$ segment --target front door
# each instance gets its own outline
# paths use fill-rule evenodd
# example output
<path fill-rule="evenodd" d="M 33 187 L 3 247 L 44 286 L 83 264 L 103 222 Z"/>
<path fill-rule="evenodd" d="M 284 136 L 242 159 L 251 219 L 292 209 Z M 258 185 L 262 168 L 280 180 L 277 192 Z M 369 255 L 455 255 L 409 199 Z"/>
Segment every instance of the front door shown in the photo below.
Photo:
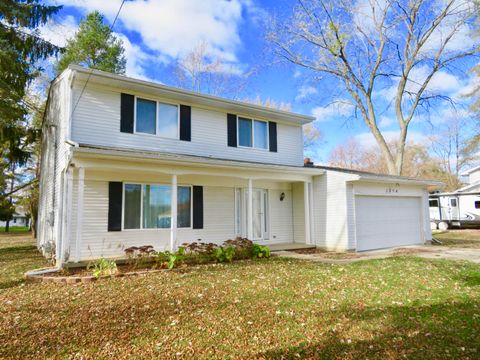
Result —
<path fill-rule="evenodd" d="M 260 241 L 268 239 L 268 218 L 267 214 L 268 196 L 268 192 L 264 189 L 253 189 L 253 197 L 252 195 L 253 203 L 253 240 Z"/>
<path fill-rule="evenodd" d="M 263 241 L 269 239 L 268 206 L 268 191 L 265 189 L 253 189 L 252 196 L 252 240 L 259 241 Z M 248 189 L 236 189 L 235 194 L 235 231 L 238 236 L 247 237 L 248 229 Z"/>

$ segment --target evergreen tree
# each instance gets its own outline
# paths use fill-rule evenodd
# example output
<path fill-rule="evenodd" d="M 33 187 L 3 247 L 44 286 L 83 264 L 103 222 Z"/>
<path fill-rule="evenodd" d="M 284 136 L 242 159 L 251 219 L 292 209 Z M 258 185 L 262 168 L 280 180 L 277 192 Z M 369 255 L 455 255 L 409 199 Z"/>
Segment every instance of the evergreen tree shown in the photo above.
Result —
<path fill-rule="evenodd" d="M 123 42 L 114 35 L 109 27 L 104 22 L 104 17 L 97 10 L 85 16 L 87 17 L 80 22 L 79 29 L 74 38 L 69 40 L 64 53 L 57 65 L 57 73 L 62 72 L 69 64 L 74 63 L 94 69 L 120 74 L 125 74 L 126 59 L 124 53 Z"/>
<path fill-rule="evenodd" d="M 39 61 L 57 53 L 58 48 L 40 37 L 38 33 L 38 27 L 46 23 L 51 16 L 57 12 L 62 7 L 43 5 L 39 0 L 1 0 L 0 5 L 0 168 L 1 172 L 0 183 L 0 219 L 8 221 L 12 215 L 13 209 L 11 195 L 16 167 L 25 165 L 31 155 L 28 150 L 29 144 L 35 141 L 37 132 L 30 128 L 27 116 L 32 107 L 26 98 L 26 90 L 31 81 L 37 76 L 41 70 L 38 66 Z"/>

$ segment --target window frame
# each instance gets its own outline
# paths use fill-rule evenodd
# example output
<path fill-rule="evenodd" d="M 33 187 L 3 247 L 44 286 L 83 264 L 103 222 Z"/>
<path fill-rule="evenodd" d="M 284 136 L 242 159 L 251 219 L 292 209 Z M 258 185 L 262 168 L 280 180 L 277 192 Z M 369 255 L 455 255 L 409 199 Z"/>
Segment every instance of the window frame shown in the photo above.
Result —
<path fill-rule="evenodd" d="M 429 207 L 432 207 L 438 208 L 439 206 L 439 200 L 437 199 L 429 199 Z M 436 205 L 432 206 L 430 204 L 430 202 L 432 202 L 435 201 L 436 203 Z"/>
<path fill-rule="evenodd" d="M 449 201 L 449 207 L 454 208 L 458 207 L 458 203 L 457 198 L 450 198 Z M 453 206 L 453 201 L 456 204 L 454 205 Z"/>
<path fill-rule="evenodd" d="M 269 144 L 270 139 L 269 128 L 269 122 L 268 120 L 258 119 L 240 115 L 236 115 L 236 119 L 237 141 L 237 147 L 245 149 L 250 149 L 262 151 L 266 151 L 268 152 L 270 148 L 270 142 Z M 252 147 L 240 145 L 240 141 L 239 120 L 240 118 L 251 121 L 251 125 Z M 266 148 L 256 147 L 255 144 L 255 127 L 254 125 L 255 121 L 262 122 L 266 124 Z"/>
<path fill-rule="evenodd" d="M 474 200 L 474 208 L 476 209 L 480 209 L 480 201 L 478 200 Z M 477 203 L 479 205 L 477 208 Z"/>
<path fill-rule="evenodd" d="M 172 185 L 167 183 L 156 183 L 134 182 L 123 182 L 122 187 L 122 212 L 121 231 L 160 231 L 170 231 L 172 227 L 164 228 L 144 228 L 143 226 L 144 198 L 143 200 L 144 190 L 144 185 L 151 185 L 168 186 L 172 187 Z M 125 213 L 125 185 L 141 185 L 140 206 L 140 228 L 134 229 L 124 229 Z M 177 221 L 177 229 L 185 230 L 189 230 L 193 229 L 193 185 L 185 184 L 178 184 L 177 187 L 190 187 L 190 227 L 178 227 L 178 218 Z M 177 207 L 177 219 L 178 217 L 178 205 Z M 178 196 L 178 188 L 177 190 L 177 198 Z M 178 204 L 178 198 L 177 201 Z"/>
<path fill-rule="evenodd" d="M 134 95 L 134 116 L 133 133 L 137 135 L 148 136 L 153 136 L 165 139 L 169 139 L 178 140 L 180 139 L 180 105 L 182 104 L 177 103 L 162 101 L 153 98 Z M 151 134 L 142 132 L 138 132 L 136 129 L 137 119 L 137 99 L 147 100 L 155 102 L 155 134 Z M 175 106 L 177 107 L 177 137 L 170 137 L 159 134 L 159 118 L 158 114 L 159 108 L 159 103 Z"/>

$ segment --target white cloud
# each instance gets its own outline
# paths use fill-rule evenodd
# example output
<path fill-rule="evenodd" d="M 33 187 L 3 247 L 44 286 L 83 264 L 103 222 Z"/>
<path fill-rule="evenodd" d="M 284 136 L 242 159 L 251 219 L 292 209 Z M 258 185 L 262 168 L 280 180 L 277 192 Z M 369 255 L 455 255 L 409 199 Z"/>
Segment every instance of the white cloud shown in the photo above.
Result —
<path fill-rule="evenodd" d="M 295 98 L 296 101 L 302 100 L 309 97 L 311 95 L 317 94 L 318 93 L 317 89 L 312 86 L 311 86 L 304 85 L 299 87 L 297 95 Z"/>
<path fill-rule="evenodd" d="M 378 122 L 380 128 L 386 128 L 394 124 L 396 121 L 397 120 L 392 117 L 386 116 L 381 116 Z"/>
<path fill-rule="evenodd" d="M 48 41 L 57 46 L 62 47 L 66 46 L 67 40 L 75 35 L 78 25 L 74 17 L 69 15 L 67 16 L 60 22 L 56 20 L 50 19 L 46 24 L 39 27 L 40 36 L 44 39 Z"/>
<path fill-rule="evenodd" d="M 127 76 L 129 76 L 140 79 L 145 80 L 151 80 L 147 75 L 146 77 L 145 68 L 147 62 L 153 60 L 158 60 L 149 54 L 145 53 L 140 47 L 136 45 L 131 43 L 129 39 L 125 35 L 118 33 L 114 34 L 123 41 L 123 46 L 125 50 L 125 56 L 127 59 L 126 67 L 125 71 Z"/>
<path fill-rule="evenodd" d="M 191 1 L 187 0 L 151 0 L 149 1 L 128 1 L 124 3 L 118 22 L 115 27 L 117 31 L 120 27 L 139 34 L 145 46 L 171 59 L 176 59 L 185 55 L 201 42 L 209 43 L 209 55 L 217 57 L 227 62 L 238 62 L 236 54 L 241 44 L 239 33 L 243 20 L 242 11 L 256 12 L 256 9 L 251 1 L 245 0 L 220 1 L 216 0 Z M 99 1 L 95 0 L 64 0 L 63 4 L 80 8 L 86 11 L 99 10 L 112 22 L 121 4 L 120 0 Z"/>
<path fill-rule="evenodd" d="M 439 95 L 444 95 L 456 99 L 463 93 L 465 93 L 470 80 L 464 80 L 457 76 L 445 71 L 437 71 L 430 80 L 424 94 Z M 405 90 L 408 93 L 416 94 L 420 89 L 423 83 L 427 78 L 431 70 L 429 66 L 425 65 L 413 68 L 409 76 Z M 391 85 L 374 93 L 374 97 L 379 97 L 388 102 L 394 102 L 397 92 L 398 80 L 395 80 Z M 404 100 L 408 100 L 409 96 L 405 93 Z"/>
<path fill-rule="evenodd" d="M 366 132 L 359 134 L 355 135 L 355 139 L 359 144 L 363 148 L 374 148 L 378 147 L 376 140 L 370 132 Z M 407 137 L 407 141 L 412 141 L 416 143 L 424 143 L 428 140 L 427 136 L 419 132 L 409 131 Z M 399 136 L 399 131 L 383 131 L 382 133 L 386 141 L 389 142 L 397 140 Z"/>
<path fill-rule="evenodd" d="M 351 116 L 354 110 L 354 106 L 349 103 L 341 101 L 337 101 L 330 104 L 324 107 L 316 107 L 312 109 L 312 115 L 315 116 L 317 121 L 324 122 L 329 121 L 335 118 Z"/>

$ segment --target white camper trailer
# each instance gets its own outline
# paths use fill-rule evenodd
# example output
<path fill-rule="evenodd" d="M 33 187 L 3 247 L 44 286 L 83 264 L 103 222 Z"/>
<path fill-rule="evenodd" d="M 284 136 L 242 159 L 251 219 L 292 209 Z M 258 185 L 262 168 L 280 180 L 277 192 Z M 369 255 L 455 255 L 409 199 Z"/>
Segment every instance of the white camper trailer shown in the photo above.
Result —
<path fill-rule="evenodd" d="M 451 227 L 460 227 L 468 225 L 476 225 L 480 226 L 480 166 L 467 171 L 461 175 L 466 177 L 469 184 L 453 192 L 447 193 L 434 193 L 429 196 L 429 209 L 432 229 L 446 230 Z"/>
<path fill-rule="evenodd" d="M 429 209 L 432 229 L 446 230 L 451 227 L 461 227 L 467 225 L 480 225 L 480 192 L 474 193 L 462 193 L 455 192 L 451 193 L 443 193 L 431 194 L 429 198 Z"/>

